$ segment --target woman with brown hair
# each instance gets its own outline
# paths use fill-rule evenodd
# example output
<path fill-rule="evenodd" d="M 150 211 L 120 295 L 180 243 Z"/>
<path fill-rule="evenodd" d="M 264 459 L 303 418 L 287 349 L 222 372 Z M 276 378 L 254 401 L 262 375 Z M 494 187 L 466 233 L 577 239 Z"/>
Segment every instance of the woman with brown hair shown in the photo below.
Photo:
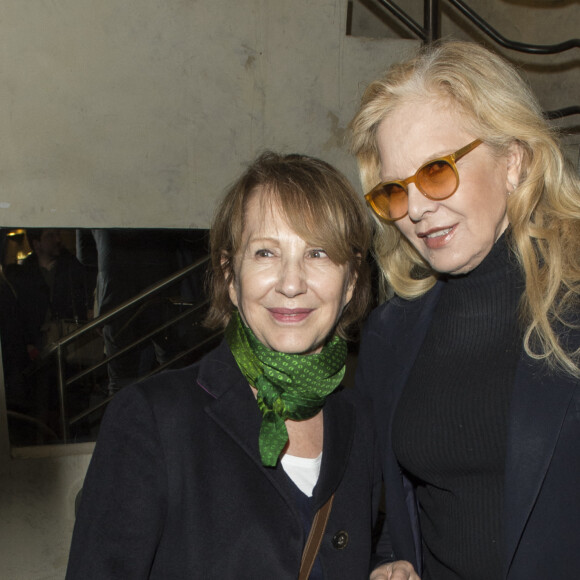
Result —
<path fill-rule="evenodd" d="M 209 325 L 225 328 L 225 341 L 190 368 L 164 373 L 144 383 L 125 388 L 113 400 L 104 420 L 87 477 L 73 539 L 67 579 L 205 578 L 351 579 L 368 577 L 371 550 L 371 531 L 380 480 L 372 428 L 365 416 L 371 412 L 348 390 L 340 389 L 347 351 L 345 339 L 366 311 L 369 298 L 367 253 L 371 233 L 364 206 L 346 179 L 328 164 L 308 156 L 263 154 L 230 189 L 218 209 L 211 232 L 212 286 Z M 317 535 L 305 541 L 312 529 Z"/>

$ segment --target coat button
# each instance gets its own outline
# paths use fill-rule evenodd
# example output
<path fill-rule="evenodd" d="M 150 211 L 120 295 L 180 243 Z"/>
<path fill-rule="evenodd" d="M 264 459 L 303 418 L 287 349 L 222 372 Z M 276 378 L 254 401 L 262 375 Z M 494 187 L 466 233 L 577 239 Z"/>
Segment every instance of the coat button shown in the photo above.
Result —
<path fill-rule="evenodd" d="M 346 548 L 349 540 L 348 534 L 345 530 L 341 530 L 334 535 L 332 539 L 332 543 L 334 547 L 339 550 Z"/>

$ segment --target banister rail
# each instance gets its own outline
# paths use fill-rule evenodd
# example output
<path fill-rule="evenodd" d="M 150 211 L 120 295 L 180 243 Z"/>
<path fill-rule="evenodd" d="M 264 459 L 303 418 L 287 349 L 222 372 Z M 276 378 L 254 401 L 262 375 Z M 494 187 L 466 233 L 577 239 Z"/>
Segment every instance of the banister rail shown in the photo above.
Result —
<path fill-rule="evenodd" d="M 560 53 L 575 48 L 580 48 L 580 38 L 570 39 L 560 43 L 549 45 L 542 45 L 518 42 L 508 39 L 502 35 L 462 0 L 447 0 L 452 6 L 496 43 L 505 48 L 519 52 L 531 54 L 543 55 Z M 429 43 L 441 37 L 440 23 L 441 5 L 440 0 L 424 0 L 424 22 L 422 26 L 411 17 L 392 0 L 377 0 L 381 5 L 392 13 L 397 19 L 401 23 L 424 43 Z M 571 115 L 580 114 L 580 106 L 569 106 L 557 110 L 545 112 L 544 116 L 551 120 L 566 117 Z"/>
<path fill-rule="evenodd" d="M 224 334 L 220 331 L 216 331 L 208 336 L 198 343 L 173 358 L 137 380 L 136 382 L 140 382 L 161 371 L 172 366 L 176 362 L 183 358 L 192 352 L 210 343 L 222 334 Z M 108 404 L 115 395 L 110 395 L 110 396 L 69 419 L 68 425 L 72 425 L 89 416 Z"/>
<path fill-rule="evenodd" d="M 394 2 L 390 0 L 378 0 L 379 3 L 388 10 L 405 26 L 415 35 L 425 43 L 427 43 L 438 38 L 438 32 L 440 28 L 438 18 L 432 19 L 433 14 L 439 14 L 439 0 L 424 1 L 425 12 L 424 13 L 424 27 L 418 23 Z M 426 18 L 428 5 L 430 8 L 429 15 L 429 19 Z"/>
<path fill-rule="evenodd" d="M 551 111 L 544 111 L 544 117 L 549 120 L 553 120 L 573 115 L 580 114 L 580 104 L 575 106 L 571 106 Z"/>
<path fill-rule="evenodd" d="M 81 371 L 73 376 L 65 379 L 64 360 L 65 348 L 81 338 L 87 333 L 95 330 L 116 316 L 154 296 L 161 291 L 191 274 L 194 270 L 205 265 L 209 262 L 209 256 L 205 256 L 156 283 L 102 315 L 86 323 L 78 329 L 47 346 L 41 353 L 40 357 L 35 366 L 35 371 L 39 370 L 56 355 L 57 363 L 60 422 L 62 442 L 67 443 L 70 425 L 89 415 L 106 405 L 112 396 L 69 419 L 67 409 L 67 387 L 154 336 L 166 328 L 182 320 L 200 310 L 209 303 L 208 299 L 203 299 L 165 322 L 140 338 L 94 365 Z M 159 366 L 145 376 L 139 378 L 138 382 L 178 361 L 217 337 L 222 332 L 217 332 L 204 337 L 199 343 L 192 346 L 166 363 Z"/>
<path fill-rule="evenodd" d="M 462 0 L 447 0 L 475 25 L 494 41 L 505 48 L 524 53 L 545 55 L 560 53 L 575 48 L 580 48 L 580 39 L 572 39 L 553 45 L 540 45 L 518 42 L 509 40 L 502 35 L 489 24 Z"/>
<path fill-rule="evenodd" d="M 204 257 L 163 279 L 147 288 L 140 293 L 129 299 L 102 315 L 85 324 L 77 330 L 46 347 L 42 352 L 42 356 L 48 356 L 56 350 L 65 346 L 82 336 L 84 334 L 102 325 L 110 319 L 116 316 L 121 312 L 155 294 L 161 290 L 182 279 L 193 272 L 197 268 L 209 262 L 209 255 Z"/>

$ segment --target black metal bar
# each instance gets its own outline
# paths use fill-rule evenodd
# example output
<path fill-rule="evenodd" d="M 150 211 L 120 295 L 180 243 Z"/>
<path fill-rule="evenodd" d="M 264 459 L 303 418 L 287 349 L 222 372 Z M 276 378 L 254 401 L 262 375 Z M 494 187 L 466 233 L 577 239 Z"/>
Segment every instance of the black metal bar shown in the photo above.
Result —
<path fill-rule="evenodd" d="M 570 106 L 551 111 L 546 111 L 543 113 L 544 117 L 548 120 L 553 120 L 573 115 L 580 114 L 580 106 Z"/>
<path fill-rule="evenodd" d="M 472 9 L 461 0 L 448 0 L 454 6 L 475 25 L 487 35 L 500 45 L 509 49 L 524 53 L 535 54 L 553 54 L 563 52 L 570 49 L 580 47 L 580 39 L 571 39 L 561 43 L 553 45 L 539 45 L 516 42 L 507 39 L 491 26 Z"/>
<path fill-rule="evenodd" d="M 449 0 L 450 3 L 475 25 L 498 44 L 508 49 L 531 54 L 553 54 L 563 52 L 575 48 L 580 48 L 580 38 L 570 39 L 561 43 L 550 45 L 540 45 L 518 42 L 507 39 L 489 24 L 462 0 Z M 424 0 L 424 17 L 425 27 L 422 27 L 394 2 L 390 0 L 377 0 L 380 4 L 391 12 L 400 22 L 425 43 L 438 39 L 440 35 L 440 19 L 439 0 Z"/>
<path fill-rule="evenodd" d="M 440 5 L 439 0 L 424 0 L 424 28 L 426 35 L 426 42 L 430 43 L 441 38 L 440 15 Z"/>
<path fill-rule="evenodd" d="M 502 35 L 490 25 L 462 0 L 449 0 L 450 4 L 460 12 L 471 22 L 498 44 L 508 49 L 531 54 L 554 54 L 580 47 L 580 39 L 572 39 L 553 45 L 538 45 L 511 41 Z M 377 0 L 380 4 L 391 12 L 395 17 L 424 43 L 428 43 L 440 38 L 441 34 L 440 27 L 440 9 L 439 0 L 424 0 L 424 24 L 423 28 L 398 6 L 390 0 Z M 549 120 L 557 119 L 572 115 L 579 114 L 579 106 L 572 106 L 544 113 L 545 118 Z"/>
<path fill-rule="evenodd" d="M 149 340 L 166 328 L 182 320 L 196 312 L 209 303 L 208 299 L 204 300 L 187 310 L 177 315 L 156 328 L 152 331 L 142 336 L 130 344 L 117 351 L 116 353 L 105 358 L 98 363 L 78 373 L 67 380 L 66 385 L 72 384 L 81 378 L 92 373 L 99 368 L 130 351 L 137 346 Z"/>
<path fill-rule="evenodd" d="M 42 353 L 43 357 L 48 356 L 54 352 L 60 346 L 64 346 L 73 341 L 83 334 L 100 326 L 115 316 L 121 311 L 139 302 L 181 279 L 185 277 L 198 267 L 209 261 L 209 257 L 205 256 L 192 264 L 167 277 L 146 289 L 132 298 L 124 302 L 115 308 L 85 324 L 77 330 L 49 346 Z"/>
<path fill-rule="evenodd" d="M 137 380 L 136 383 L 141 381 L 156 373 L 205 345 L 219 336 L 224 332 L 220 331 L 214 333 L 192 347 L 177 355 L 172 359 L 163 365 L 157 368 L 152 372 Z M 102 401 L 71 418 L 68 425 L 72 425 L 84 418 L 90 415 L 104 406 L 108 404 L 115 395 L 111 395 Z"/>
<path fill-rule="evenodd" d="M 418 23 L 405 12 L 396 4 L 390 0 L 378 0 L 380 4 L 381 4 L 387 9 L 404 25 L 414 34 L 420 38 L 423 42 L 427 42 L 427 31 L 421 27 Z"/>
<path fill-rule="evenodd" d="M 58 382 L 59 395 L 60 413 L 60 418 L 62 434 L 62 441 L 66 444 L 68 440 L 69 426 L 67 418 L 66 397 L 63 358 L 63 350 L 59 345 L 57 349 L 57 360 Z"/>

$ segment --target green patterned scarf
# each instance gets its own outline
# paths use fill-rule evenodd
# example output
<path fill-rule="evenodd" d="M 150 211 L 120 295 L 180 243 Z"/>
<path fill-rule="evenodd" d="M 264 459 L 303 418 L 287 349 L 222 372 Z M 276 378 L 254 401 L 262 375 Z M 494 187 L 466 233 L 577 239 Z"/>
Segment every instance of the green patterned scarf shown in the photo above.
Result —
<path fill-rule="evenodd" d="M 263 466 L 275 466 L 282 451 L 289 439 L 284 419 L 303 420 L 315 416 L 322 408 L 327 396 L 335 390 L 344 376 L 347 347 L 344 340 L 336 335 L 319 353 L 310 355 L 288 354 L 270 350 L 257 339 L 251 329 L 244 324 L 238 312 L 235 311 L 225 331 L 226 340 L 242 372 L 252 386 L 257 389 L 257 402 L 263 417 L 259 437 L 259 447 Z"/>

